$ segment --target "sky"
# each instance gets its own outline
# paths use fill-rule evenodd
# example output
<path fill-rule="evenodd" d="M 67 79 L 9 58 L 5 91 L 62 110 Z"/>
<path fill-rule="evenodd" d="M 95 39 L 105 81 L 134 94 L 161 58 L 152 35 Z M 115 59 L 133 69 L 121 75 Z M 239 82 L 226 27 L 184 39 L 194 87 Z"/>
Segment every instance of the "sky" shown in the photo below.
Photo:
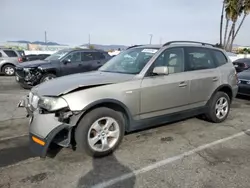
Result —
<path fill-rule="evenodd" d="M 0 0 L 0 42 L 12 40 L 44 41 L 44 31 L 47 31 L 47 40 L 64 44 L 75 45 L 86 44 L 90 34 L 90 42 L 93 44 L 120 44 L 125 45 L 149 43 L 151 33 L 152 35 L 152 43 L 157 44 L 166 42 L 170 40 L 194 40 L 215 43 L 219 42 L 219 29 L 222 0 L 125 0 L 75 0 L 71 1 L 67 0 Z M 245 45 L 250 45 L 250 16 L 248 16 L 235 42 L 236 44 Z"/>

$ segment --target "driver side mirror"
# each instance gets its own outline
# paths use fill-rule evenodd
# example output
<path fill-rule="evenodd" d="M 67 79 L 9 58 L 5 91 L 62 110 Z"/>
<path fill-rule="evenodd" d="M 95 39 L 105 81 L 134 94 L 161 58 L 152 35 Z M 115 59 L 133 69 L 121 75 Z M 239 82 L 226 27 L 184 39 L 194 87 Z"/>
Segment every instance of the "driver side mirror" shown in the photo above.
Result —
<path fill-rule="evenodd" d="M 66 59 L 62 61 L 64 62 L 62 63 L 66 64 L 71 63 L 71 60 L 70 59 Z"/>
<path fill-rule="evenodd" d="M 169 73 L 169 71 L 167 66 L 158 66 L 160 67 L 155 67 L 153 70 L 153 75 L 168 75 Z"/>

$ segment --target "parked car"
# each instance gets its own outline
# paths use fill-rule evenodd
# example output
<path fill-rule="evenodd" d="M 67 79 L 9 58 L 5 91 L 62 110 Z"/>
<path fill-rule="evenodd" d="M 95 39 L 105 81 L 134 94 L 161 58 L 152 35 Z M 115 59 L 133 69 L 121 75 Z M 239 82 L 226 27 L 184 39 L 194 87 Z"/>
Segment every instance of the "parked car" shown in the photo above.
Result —
<path fill-rule="evenodd" d="M 228 52 L 226 52 L 229 58 L 232 62 L 238 59 L 239 59 L 239 58 L 236 53 Z"/>
<path fill-rule="evenodd" d="M 11 76 L 15 75 L 15 66 L 22 62 L 23 62 L 23 60 L 21 54 L 15 50 L 6 48 L 0 48 L 0 73 L 2 73 L 7 76 Z"/>
<path fill-rule="evenodd" d="M 30 61 L 39 60 L 43 60 L 51 55 L 52 54 L 31 54 L 29 55 L 25 55 L 24 57 L 24 61 Z"/>
<path fill-rule="evenodd" d="M 236 60 L 233 62 L 233 63 L 237 72 L 243 72 L 241 71 L 248 70 L 250 67 L 250 58 L 241 58 Z"/>
<path fill-rule="evenodd" d="M 250 96 L 250 71 L 248 68 L 248 70 L 238 73 L 238 80 L 239 78 L 238 84 L 239 88 L 238 93 L 238 95 L 243 95 Z"/>
<path fill-rule="evenodd" d="M 16 80 L 23 88 L 27 89 L 31 88 L 36 85 L 49 80 L 54 79 L 54 78 L 71 74 L 84 72 L 96 70 L 101 66 L 108 60 L 111 58 L 108 53 L 100 50 L 80 49 L 67 49 L 65 50 L 61 50 L 42 60 L 31 61 L 25 62 L 16 67 Z"/>
<path fill-rule="evenodd" d="M 160 46 L 146 45 L 134 47 L 124 51 L 110 60 L 97 71 L 66 76 L 43 83 L 32 89 L 27 98 L 19 102 L 19 107 L 25 107 L 30 117 L 30 148 L 41 157 L 45 157 L 52 143 L 64 147 L 73 147 L 92 156 L 99 157 L 108 155 L 116 149 L 122 140 L 124 133 L 174 121 L 197 115 L 204 114 L 208 121 L 218 123 L 223 122 L 227 117 L 230 110 L 230 105 L 237 93 L 237 75 L 232 63 L 224 51 L 209 44 L 189 41 L 173 41 Z M 131 62 L 126 58 L 132 54 L 138 54 L 130 58 Z"/>

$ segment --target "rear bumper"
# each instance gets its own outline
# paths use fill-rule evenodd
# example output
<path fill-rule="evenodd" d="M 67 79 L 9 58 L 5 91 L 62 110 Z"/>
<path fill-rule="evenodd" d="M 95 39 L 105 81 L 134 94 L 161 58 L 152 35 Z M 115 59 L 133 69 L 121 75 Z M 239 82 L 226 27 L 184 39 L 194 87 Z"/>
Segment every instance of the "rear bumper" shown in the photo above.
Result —
<path fill-rule="evenodd" d="M 233 96 L 231 97 L 235 98 L 238 92 L 239 88 L 237 85 L 232 88 L 232 92 Z"/>

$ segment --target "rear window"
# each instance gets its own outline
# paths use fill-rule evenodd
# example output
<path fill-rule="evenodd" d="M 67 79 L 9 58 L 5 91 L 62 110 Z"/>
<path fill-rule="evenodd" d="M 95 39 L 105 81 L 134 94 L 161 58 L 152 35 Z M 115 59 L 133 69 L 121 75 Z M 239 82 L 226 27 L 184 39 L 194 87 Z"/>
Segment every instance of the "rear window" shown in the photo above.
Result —
<path fill-rule="evenodd" d="M 3 50 L 5 54 L 9 57 L 18 57 L 18 56 L 14 51 L 10 50 Z"/>
<path fill-rule="evenodd" d="M 227 59 L 224 54 L 220 51 L 216 50 L 213 50 L 213 53 L 215 58 L 218 65 L 219 66 L 223 65 L 227 63 Z"/>

